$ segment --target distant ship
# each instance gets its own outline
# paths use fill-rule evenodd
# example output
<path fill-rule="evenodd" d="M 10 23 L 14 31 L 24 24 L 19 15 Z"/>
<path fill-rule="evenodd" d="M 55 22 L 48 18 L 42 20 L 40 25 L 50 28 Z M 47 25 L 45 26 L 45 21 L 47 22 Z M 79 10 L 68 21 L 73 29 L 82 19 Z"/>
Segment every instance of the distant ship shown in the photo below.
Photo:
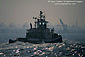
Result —
<path fill-rule="evenodd" d="M 39 44 L 44 42 L 45 43 L 53 43 L 62 42 L 62 36 L 56 33 L 54 33 L 54 28 L 52 29 L 47 28 L 47 23 L 49 22 L 45 20 L 45 16 L 42 11 L 40 11 L 39 18 L 35 17 L 32 18 L 35 19 L 35 25 L 34 23 L 35 27 L 33 29 L 31 22 L 30 25 L 30 29 L 27 29 L 26 38 L 16 38 L 16 40 L 14 40 L 10 39 L 9 42 L 9 43 L 13 43 L 17 41 L 24 42 L 36 43 L 40 43 Z"/>

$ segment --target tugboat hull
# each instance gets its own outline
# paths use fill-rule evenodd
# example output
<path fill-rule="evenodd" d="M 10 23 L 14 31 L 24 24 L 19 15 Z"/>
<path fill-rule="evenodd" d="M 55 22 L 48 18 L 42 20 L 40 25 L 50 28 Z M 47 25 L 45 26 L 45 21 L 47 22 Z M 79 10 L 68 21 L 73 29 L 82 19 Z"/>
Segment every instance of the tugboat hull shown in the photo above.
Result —
<path fill-rule="evenodd" d="M 57 39 L 46 40 L 43 42 L 48 43 L 57 43 L 57 42 L 61 43 L 62 42 L 62 38 L 55 38 Z"/>
<path fill-rule="evenodd" d="M 18 41 L 23 42 L 27 42 L 36 44 L 47 43 L 59 43 L 57 42 L 61 43 L 62 41 L 62 37 L 59 37 L 55 39 L 42 39 L 44 40 L 36 39 L 31 39 L 33 38 L 29 39 L 23 38 L 18 38 L 15 40 L 9 40 L 9 43 L 14 43 Z"/>

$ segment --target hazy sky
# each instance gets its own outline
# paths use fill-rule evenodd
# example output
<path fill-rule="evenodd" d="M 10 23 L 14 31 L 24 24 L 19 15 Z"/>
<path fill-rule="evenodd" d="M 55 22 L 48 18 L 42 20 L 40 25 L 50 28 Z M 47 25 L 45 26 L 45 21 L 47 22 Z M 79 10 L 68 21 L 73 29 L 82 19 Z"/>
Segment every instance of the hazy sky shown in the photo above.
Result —
<path fill-rule="evenodd" d="M 52 3 L 48 3 L 48 0 L 0 0 L 0 23 L 3 22 L 6 24 L 14 23 L 17 24 L 23 24 L 28 22 L 29 25 L 29 22 L 33 22 L 34 20 L 33 21 L 32 17 L 37 16 L 38 16 L 40 10 L 44 11 L 47 19 L 48 20 L 52 23 L 50 24 L 54 24 L 58 23 L 59 25 L 59 19 L 62 19 L 63 20 L 65 24 L 71 25 L 75 24 L 76 20 L 77 21 L 79 26 L 85 27 L 85 3 L 84 2 L 81 4 L 80 4 L 73 6 L 61 6 L 55 5 Z"/>

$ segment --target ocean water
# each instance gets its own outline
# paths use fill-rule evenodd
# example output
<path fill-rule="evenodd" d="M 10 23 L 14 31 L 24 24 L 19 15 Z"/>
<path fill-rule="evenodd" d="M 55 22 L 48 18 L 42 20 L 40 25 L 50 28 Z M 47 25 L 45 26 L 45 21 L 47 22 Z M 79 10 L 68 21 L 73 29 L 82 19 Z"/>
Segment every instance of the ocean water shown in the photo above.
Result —
<path fill-rule="evenodd" d="M 18 37 L 25 37 L 25 34 L 10 33 L 4 33 L 6 34 L 1 33 L 0 36 L 0 57 L 85 57 L 85 34 L 84 33 L 82 34 L 77 33 L 79 34 L 76 33 L 76 34 L 71 33 L 67 34 L 69 33 L 65 34 L 61 34 L 63 38 L 63 42 L 61 43 L 48 43 L 36 44 L 28 43 L 18 42 L 9 44 L 8 41 L 10 39 L 14 39 Z"/>

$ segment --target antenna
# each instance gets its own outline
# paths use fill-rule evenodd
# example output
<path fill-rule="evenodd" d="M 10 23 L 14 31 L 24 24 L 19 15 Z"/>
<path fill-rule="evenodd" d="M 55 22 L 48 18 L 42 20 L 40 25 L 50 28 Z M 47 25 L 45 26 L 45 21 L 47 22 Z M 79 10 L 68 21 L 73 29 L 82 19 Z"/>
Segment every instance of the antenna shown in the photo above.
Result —
<path fill-rule="evenodd" d="M 40 11 L 40 19 L 44 18 L 43 17 L 43 13 L 44 12 Z"/>
<path fill-rule="evenodd" d="M 32 18 L 35 19 L 35 29 L 36 27 L 36 19 L 38 18 L 34 17 Z"/>
<path fill-rule="evenodd" d="M 40 13 L 40 19 L 45 19 L 45 16 L 41 10 Z"/>

